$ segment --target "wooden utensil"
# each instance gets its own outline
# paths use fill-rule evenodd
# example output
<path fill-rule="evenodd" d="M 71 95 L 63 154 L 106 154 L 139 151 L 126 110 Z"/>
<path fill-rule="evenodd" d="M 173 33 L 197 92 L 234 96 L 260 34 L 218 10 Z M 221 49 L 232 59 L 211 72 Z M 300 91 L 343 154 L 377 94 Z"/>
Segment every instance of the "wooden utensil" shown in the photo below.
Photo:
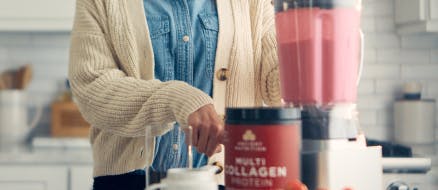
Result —
<path fill-rule="evenodd" d="M 4 83 L 3 76 L 3 75 L 4 74 L 0 75 L 0 90 L 2 90 L 6 89 L 6 87 Z"/>
<path fill-rule="evenodd" d="M 15 88 L 14 79 L 14 72 L 10 71 L 7 71 L 9 72 L 5 72 L 2 76 L 2 78 L 5 88 L 6 89 L 13 89 Z"/>
<path fill-rule="evenodd" d="M 19 89 L 23 90 L 23 89 L 27 88 L 27 87 L 32 79 L 32 73 L 33 73 L 31 65 L 28 64 L 20 68 L 18 72 L 17 71 L 16 79 L 17 83 L 16 84 L 16 88 Z"/>

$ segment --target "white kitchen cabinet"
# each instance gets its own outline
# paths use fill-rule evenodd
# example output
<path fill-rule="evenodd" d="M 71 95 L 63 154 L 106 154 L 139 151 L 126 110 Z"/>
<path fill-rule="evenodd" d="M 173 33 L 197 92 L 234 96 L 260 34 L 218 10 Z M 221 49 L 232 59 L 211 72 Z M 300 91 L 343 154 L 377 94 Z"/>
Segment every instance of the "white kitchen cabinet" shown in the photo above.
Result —
<path fill-rule="evenodd" d="M 68 168 L 60 166 L 43 166 L 21 165 L 0 165 L 0 189 L 3 190 L 68 190 Z"/>
<path fill-rule="evenodd" d="M 92 172 L 93 168 L 90 166 L 75 166 L 70 169 L 70 172 L 71 186 L 70 190 L 92 190 L 92 186 L 93 182 Z"/>
<path fill-rule="evenodd" d="M 0 31 L 70 31 L 72 27 L 76 0 L 0 0 Z"/>
<path fill-rule="evenodd" d="M 429 33 L 438 34 L 438 0 L 395 0 L 395 20 L 397 27 L 397 32 L 400 34 L 408 34 L 425 33 Z"/>

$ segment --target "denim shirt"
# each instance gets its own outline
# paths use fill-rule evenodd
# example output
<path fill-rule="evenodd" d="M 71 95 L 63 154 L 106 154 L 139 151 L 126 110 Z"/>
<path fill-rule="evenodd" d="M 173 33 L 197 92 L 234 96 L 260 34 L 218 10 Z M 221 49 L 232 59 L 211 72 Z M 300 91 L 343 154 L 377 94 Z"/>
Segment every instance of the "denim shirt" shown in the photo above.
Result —
<path fill-rule="evenodd" d="M 215 0 L 144 0 L 144 5 L 155 57 L 155 78 L 164 81 L 175 80 L 184 81 L 212 96 L 214 66 L 219 26 Z M 152 165 L 152 170 L 159 172 L 165 172 L 168 168 L 182 167 L 186 167 L 187 159 L 187 152 L 184 133 L 179 128 L 177 123 L 173 130 L 162 136 L 156 137 L 155 156 Z M 194 164 L 193 167 L 199 167 L 207 164 L 207 157 L 193 149 Z"/>

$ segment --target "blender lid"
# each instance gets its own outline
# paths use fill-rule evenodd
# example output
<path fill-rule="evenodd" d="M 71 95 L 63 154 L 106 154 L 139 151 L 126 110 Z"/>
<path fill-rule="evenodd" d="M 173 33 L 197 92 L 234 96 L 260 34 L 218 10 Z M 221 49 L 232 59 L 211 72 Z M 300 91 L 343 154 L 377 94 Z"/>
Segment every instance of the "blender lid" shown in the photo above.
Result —
<path fill-rule="evenodd" d="M 357 6 L 358 2 L 358 0 L 274 0 L 275 4 L 276 10 L 281 10 L 297 8 L 310 8 L 314 7 L 326 9 L 339 8 L 353 8 Z"/>

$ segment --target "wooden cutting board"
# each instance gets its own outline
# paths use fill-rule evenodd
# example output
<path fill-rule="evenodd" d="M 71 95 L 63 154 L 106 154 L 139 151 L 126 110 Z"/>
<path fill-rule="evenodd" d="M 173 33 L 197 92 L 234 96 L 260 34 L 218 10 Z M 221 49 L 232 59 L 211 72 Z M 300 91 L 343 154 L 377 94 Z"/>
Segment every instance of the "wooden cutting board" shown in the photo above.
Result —
<path fill-rule="evenodd" d="M 73 102 L 69 101 L 63 102 L 56 102 L 52 104 L 52 112 L 51 135 L 54 137 L 88 137 L 89 133 L 90 126 L 85 120 L 82 116 L 77 106 Z"/>

